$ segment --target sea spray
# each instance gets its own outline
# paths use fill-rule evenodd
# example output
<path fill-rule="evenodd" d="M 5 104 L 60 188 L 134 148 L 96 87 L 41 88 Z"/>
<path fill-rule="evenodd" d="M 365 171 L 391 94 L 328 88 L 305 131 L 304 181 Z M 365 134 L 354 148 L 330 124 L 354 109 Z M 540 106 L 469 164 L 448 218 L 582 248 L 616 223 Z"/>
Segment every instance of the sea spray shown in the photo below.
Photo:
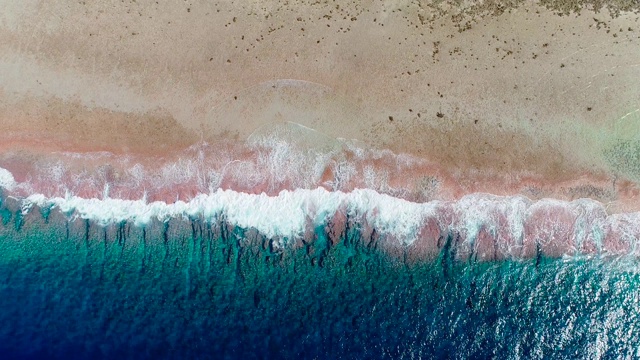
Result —
<path fill-rule="evenodd" d="M 48 198 L 38 193 L 22 199 L 9 196 L 3 198 L 0 213 L 5 224 L 10 220 L 18 231 L 23 225 L 25 216 L 37 209 L 47 223 L 51 211 L 61 212 L 68 220 L 85 219 L 102 226 L 113 224 L 128 223 L 138 227 L 145 227 L 154 221 L 185 220 L 197 218 L 207 223 L 226 223 L 239 229 L 252 229 L 275 242 L 278 247 L 294 246 L 297 240 L 314 241 L 318 228 L 324 228 L 327 236 L 335 238 L 348 231 L 345 219 L 356 222 L 369 233 L 375 232 L 387 247 L 407 248 L 415 253 L 436 254 L 439 250 L 436 240 L 444 234 L 454 233 L 461 238 L 457 246 L 459 258 L 463 259 L 472 256 L 487 260 L 533 257 L 538 250 L 549 256 L 591 254 L 614 255 L 637 255 L 637 240 L 640 235 L 640 212 L 607 215 L 604 206 L 594 200 L 582 199 L 569 202 L 551 199 L 533 201 L 521 196 L 497 196 L 486 194 L 468 195 L 457 201 L 432 201 L 419 204 L 366 189 L 358 189 L 348 193 L 334 192 L 319 188 L 314 190 L 281 191 L 277 196 L 250 194 L 228 190 L 198 195 L 188 202 L 180 201 L 171 204 L 159 201 L 148 203 L 144 200 L 98 199 L 86 199 L 75 196 Z"/>

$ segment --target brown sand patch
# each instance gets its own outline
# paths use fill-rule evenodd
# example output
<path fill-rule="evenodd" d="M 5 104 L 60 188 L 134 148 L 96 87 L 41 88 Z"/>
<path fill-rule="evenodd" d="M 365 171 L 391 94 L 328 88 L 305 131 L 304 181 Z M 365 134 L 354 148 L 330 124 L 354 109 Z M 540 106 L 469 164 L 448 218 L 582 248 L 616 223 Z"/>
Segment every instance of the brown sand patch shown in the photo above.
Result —
<path fill-rule="evenodd" d="M 42 142 L 60 150 L 87 151 L 108 151 L 116 153 L 161 153 L 187 147 L 195 143 L 198 139 L 195 134 L 186 130 L 172 117 L 164 111 L 153 111 L 145 114 L 125 113 L 98 108 L 90 109 L 76 102 L 65 102 L 59 99 L 52 98 L 47 101 L 30 99 L 23 101 L 16 106 L 0 109 L 0 126 L 5 130 L 0 136 L 4 150 L 14 147 L 21 148 L 21 142 Z"/>
<path fill-rule="evenodd" d="M 585 167 L 567 160 L 561 149 L 547 139 L 541 138 L 537 139 L 507 128 L 501 124 L 493 125 L 480 124 L 475 121 L 463 121 L 442 118 L 442 122 L 448 122 L 446 127 L 430 121 L 415 120 L 398 127 L 390 144 L 397 144 L 397 151 L 413 153 L 429 159 L 452 171 L 497 173 L 501 174 L 526 172 L 535 169 L 536 173 L 551 182 L 563 181 L 573 177 L 576 172 L 585 171 Z"/>

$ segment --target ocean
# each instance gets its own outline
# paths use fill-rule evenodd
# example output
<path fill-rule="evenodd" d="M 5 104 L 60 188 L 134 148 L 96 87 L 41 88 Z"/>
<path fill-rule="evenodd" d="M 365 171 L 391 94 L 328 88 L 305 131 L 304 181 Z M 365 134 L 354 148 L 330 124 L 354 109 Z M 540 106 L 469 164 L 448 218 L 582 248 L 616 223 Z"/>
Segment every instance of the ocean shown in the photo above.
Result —
<path fill-rule="evenodd" d="M 601 221 L 571 232 L 571 239 L 536 239 L 532 252 L 524 251 L 530 226 L 525 223 L 536 203 L 527 206 L 521 218 L 511 216 L 511 227 L 523 221 L 521 239 L 497 240 L 491 245 L 470 237 L 470 222 L 451 221 L 436 232 L 418 230 L 417 220 L 432 224 L 423 208 L 428 205 L 389 199 L 370 191 L 341 194 L 321 190 L 286 192 L 274 197 L 220 191 L 187 203 L 170 204 L 33 197 L 28 200 L 3 195 L 0 210 L 0 357 L 8 359 L 114 359 L 201 359 L 408 359 L 633 358 L 640 357 L 639 278 L 634 241 L 622 248 L 604 240 L 614 226 Z M 585 243 L 599 230 L 603 231 L 599 246 L 589 247 Z M 491 228 L 492 219 L 475 217 L 477 229 Z M 559 256 L 552 244 L 572 243 Z M 325 210 L 318 204 L 339 201 Z M 514 199 L 494 198 L 496 204 Z M 416 211 L 424 217 L 416 220 Z"/>

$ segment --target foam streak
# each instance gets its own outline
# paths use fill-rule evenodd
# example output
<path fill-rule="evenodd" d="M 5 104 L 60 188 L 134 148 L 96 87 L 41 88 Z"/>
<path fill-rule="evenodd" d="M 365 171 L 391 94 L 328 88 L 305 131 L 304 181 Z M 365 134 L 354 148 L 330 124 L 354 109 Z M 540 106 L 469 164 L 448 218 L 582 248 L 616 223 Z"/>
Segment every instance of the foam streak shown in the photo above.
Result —
<path fill-rule="evenodd" d="M 346 193 L 318 188 L 313 190 L 301 189 L 290 191 L 285 190 L 274 196 L 252 194 L 227 190 L 198 195 L 188 202 L 180 201 L 170 204 L 159 201 L 148 203 L 143 200 L 99 199 L 87 199 L 74 196 L 49 198 L 39 193 L 20 200 L 19 211 L 22 219 L 36 206 L 42 209 L 58 209 L 70 220 L 81 218 L 103 226 L 127 222 L 143 227 L 155 221 L 166 222 L 172 219 L 202 219 L 210 223 L 223 222 L 235 227 L 255 230 L 265 237 L 278 240 L 278 246 L 286 247 L 301 239 L 311 241 L 318 237 L 317 229 L 324 229 L 340 238 L 355 221 L 363 233 L 380 237 L 387 247 L 404 248 L 419 257 L 438 254 L 446 237 L 456 246 L 458 257 L 463 259 L 471 257 L 487 260 L 496 260 L 506 258 L 533 257 L 540 253 L 551 256 L 595 254 L 620 255 L 637 255 L 637 240 L 640 235 L 640 213 L 607 214 L 602 204 L 592 200 L 582 199 L 569 202 L 551 199 L 532 201 L 522 196 L 497 196 L 486 194 L 468 195 L 457 201 L 435 201 L 418 203 L 396 198 L 367 189 L 359 189 Z"/>

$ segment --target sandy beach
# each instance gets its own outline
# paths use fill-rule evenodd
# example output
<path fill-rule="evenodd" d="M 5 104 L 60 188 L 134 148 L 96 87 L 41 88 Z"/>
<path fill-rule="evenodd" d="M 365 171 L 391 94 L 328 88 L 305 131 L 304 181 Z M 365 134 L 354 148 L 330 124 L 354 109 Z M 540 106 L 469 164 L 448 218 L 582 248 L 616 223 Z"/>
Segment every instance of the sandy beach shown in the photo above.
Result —
<path fill-rule="evenodd" d="M 112 158 L 84 167 L 95 168 L 106 164 L 124 173 L 135 164 L 145 164 L 147 169 L 190 159 L 189 147 L 205 144 L 211 149 L 206 156 L 221 167 L 232 161 L 244 162 L 254 149 L 243 149 L 251 135 L 275 124 L 297 123 L 322 137 L 355 143 L 366 149 L 388 150 L 422 164 L 400 174 L 401 180 L 386 179 L 390 188 L 414 190 L 424 178 L 437 178 L 439 188 L 436 197 L 448 199 L 479 191 L 501 195 L 522 194 L 532 198 L 553 197 L 564 199 L 587 197 L 609 204 L 612 212 L 636 210 L 640 165 L 635 154 L 640 145 L 640 87 L 636 84 L 640 74 L 640 24 L 634 10 L 610 13 L 607 9 L 564 12 L 561 4 L 508 3 L 388 2 L 304 2 L 287 4 L 260 1 L 171 3 L 106 1 L 99 4 L 3 1 L 6 10 L 0 17 L 0 165 L 24 180 L 36 177 L 35 162 L 53 159 L 60 153 L 108 152 Z M 295 181 L 281 181 L 281 188 L 302 186 Z M 319 175 L 321 187 L 334 175 L 328 173 Z M 353 187 L 369 186 L 364 180 L 354 181 Z"/>

